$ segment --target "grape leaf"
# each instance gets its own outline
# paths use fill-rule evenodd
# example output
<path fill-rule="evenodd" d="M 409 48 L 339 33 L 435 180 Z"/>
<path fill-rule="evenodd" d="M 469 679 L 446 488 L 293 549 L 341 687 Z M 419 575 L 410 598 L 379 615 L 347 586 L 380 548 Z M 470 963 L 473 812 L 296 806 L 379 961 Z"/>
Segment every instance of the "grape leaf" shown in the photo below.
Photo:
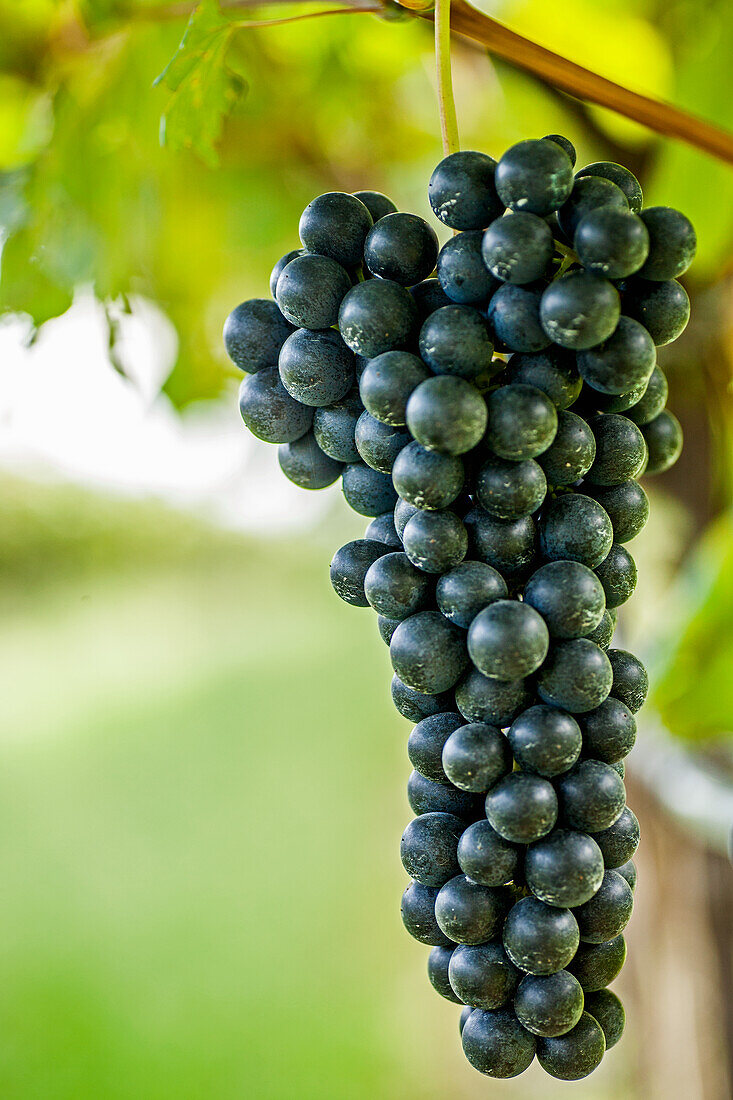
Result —
<path fill-rule="evenodd" d="M 733 679 L 730 674 L 733 650 L 733 520 L 728 513 L 709 526 L 687 565 L 683 569 L 667 602 L 669 609 L 665 632 L 657 640 L 657 647 L 652 664 L 653 701 L 667 729 L 679 738 L 698 741 L 720 738 L 733 729 Z"/>
<path fill-rule="evenodd" d="M 221 135 L 224 120 L 247 92 L 247 82 L 225 62 L 235 25 L 223 18 L 216 0 L 202 0 L 192 14 L 177 52 L 155 82 L 166 86 L 172 93 L 161 119 L 161 142 L 175 150 L 191 148 L 211 167 L 217 166 L 219 160 L 216 147 Z"/>

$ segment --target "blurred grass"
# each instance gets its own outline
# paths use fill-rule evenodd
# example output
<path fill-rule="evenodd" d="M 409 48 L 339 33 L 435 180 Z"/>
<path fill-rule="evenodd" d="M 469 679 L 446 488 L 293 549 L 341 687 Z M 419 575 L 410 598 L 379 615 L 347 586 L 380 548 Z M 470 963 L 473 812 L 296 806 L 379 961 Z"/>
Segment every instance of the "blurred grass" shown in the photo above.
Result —
<path fill-rule="evenodd" d="M 560 1095 L 538 1070 L 516 1083 L 493 1084 L 470 1070 L 459 1051 L 456 1009 L 430 990 L 424 972 L 426 950 L 408 940 L 399 922 L 399 897 L 404 884 L 397 841 L 410 814 L 403 793 L 408 767 L 403 747 L 409 727 L 390 706 L 388 660 L 370 614 L 345 608 L 329 590 L 326 552 L 302 539 L 268 544 L 213 530 L 156 506 L 98 499 L 65 489 L 6 483 L 0 490 L 4 550 L 0 565 L 0 682 L 5 718 L 0 750 L 0 1092 L 10 1100 L 178 1100 L 418 1098 L 524 1097 L 529 1088 Z M 583 1097 L 629 1096 L 625 1055 L 616 1052 Z"/>

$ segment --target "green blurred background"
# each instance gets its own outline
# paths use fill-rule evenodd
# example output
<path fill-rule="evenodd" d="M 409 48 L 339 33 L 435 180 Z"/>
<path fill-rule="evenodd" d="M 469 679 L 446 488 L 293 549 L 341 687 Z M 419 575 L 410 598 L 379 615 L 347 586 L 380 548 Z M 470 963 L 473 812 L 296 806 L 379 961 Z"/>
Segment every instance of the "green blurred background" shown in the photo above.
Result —
<path fill-rule="evenodd" d="M 567 1090 L 534 1070 L 517 1082 L 495 1084 L 476 1075 L 460 1055 L 456 1008 L 434 995 L 425 978 L 425 953 L 400 927 L 398 839 L 410 815 L 404 793 L 408 725 L 390 705 L 388 657 L 368 612 L 351 612 L 331 592 L 326 569 L 334 548 L 363 531 L 334 488 L 314 498 L 279 493 L 275 453 L 239 433 L 235 378 L 219 344 L 222 320 L 237 301 L 265 293 L 271 264 L 296 243 L 300 209 L 323 189 L 376 188 L 427 217 L 426 182 L 440 154 L 433 84 L 431 27 L 419 21 L 349 14 L 280 28 L 236 29 L 233 22 L 318 8 L 203 4 L 193 36 L 158 86 L 152 84 L 176 53 L 193 4 L 152 0 L 0 0 L 0 383 L 0 1094 L 13 1100 L 446 1098 L 558 1096 Z M 655 684 L 628 786 L 645 835 L 628 964 L 618 984 L 631 1020 L 625 1042 L 579 1090 L 583 1097 L 726 1100 L 733 1078 L 730 867 L 725 858 L 733 766 L 733 538 L 731 498 L 733 170 L 600 109 L 587 107 L 459 42 L 453 66 L 463 146 L 497 154 L 519 138 L 560 131 L 576 142 L 581 163 L 607 156 L 626 163 L 642 178 L 648 202 L 680 206 L 697 224 L 701 252 L 687 283 L 695 317 L 684 337 L 659 357 L 672 383 L 670 404 L 686 428 L 686 450 L 676 469 L 651 483 L 653 521 L 632 548 L 640 566 L 640 590 L 623 617 L 622 638 L 651 664 Z M 733 128 L 733 10 L 727 2 L 622 0 L 605 10 L 593 0 L 508 0 L 483 6 L 516 30 L 613 79 Z M 207 503 L 194 443 L 202 424 L 232 462 Z M 111 413 L 123 406 L 141 409 L 110 460 Z M 178 451 L 150 440 L 150 421 L 177 435 Z M 162 469 L 178 455 L 189 463 L 174 482 Z"/>

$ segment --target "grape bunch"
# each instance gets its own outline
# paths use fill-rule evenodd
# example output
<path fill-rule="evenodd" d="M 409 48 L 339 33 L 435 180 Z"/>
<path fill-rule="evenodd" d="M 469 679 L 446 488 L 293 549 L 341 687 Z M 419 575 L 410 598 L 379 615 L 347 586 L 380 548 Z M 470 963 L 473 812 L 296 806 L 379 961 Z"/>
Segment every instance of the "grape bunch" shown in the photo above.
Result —
<path fill-rule="evenodd" d="M 535 1059 L 555 1078 L 574 1081 L 591 1073 L 624 1030 L 624 1007 L 608 986 L 622 969 L 626 950 L 623 932 L 632 910 L 639 825 L 625 798 L 624 759 L 636 740 L 636 713 L 647 695 L 647 674 L 638 658 L 612 644 L 618 610 L 634 592 L 638 573 L 627 545 L 646 524 L 650 505 L 638 478 L 669 469 L 682 449 L 681 425 L 665 407 L 668 387 L 655 350 L 680 335 L 689 317 L 689 298 L 678 280 L 695 256 L 695 231 L 683 214 L 666 207 L 643 208 L 641 186 L 630 171 L 612 162 L 593 163 L 574 174 L 575 150 L 567 139 L 555 135 L 514 145 L 497 162 L 481 152 L 456 152 L 439 163 L 429 183 L 429 200 L 437 219 L 455 232 L 440 249 L 434 228 L 377 192 L 325 193 L 309 204 L 299 222 L 302 247 L 283 256 L 272 270 L 270 299 L 247 300 L 230 314 L 223 333 L 230 358 L 247 373 L 240 390 L 241 417 L 254 436 L 278 446 L 284 475 L 304 489 L 321 489 L 340 479 L 346 503 L 370 521 L 363 537 L 339 548 L 331 564 L 331 583 L 344 602 L 376 610 L 379 632 L 391 651 L 393 704 L 410 722 L 408 799 L 415 816 L 403 834 L 400 855 L 411 881 L 402 898 L 402 919 L 410 935 L 429 947 L 428 978 L 439 994 L 461 1006 L 462 1046 L 471 1065 L 491 1077 L 514 1077 Z"/>

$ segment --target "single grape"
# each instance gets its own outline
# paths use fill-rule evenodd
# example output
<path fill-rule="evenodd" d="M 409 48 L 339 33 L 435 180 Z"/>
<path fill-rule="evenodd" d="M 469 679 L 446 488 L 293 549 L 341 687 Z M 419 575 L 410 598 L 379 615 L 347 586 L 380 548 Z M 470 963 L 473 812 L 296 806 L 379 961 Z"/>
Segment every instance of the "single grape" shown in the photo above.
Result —
<path fill-rule="evenodd" d="M 418 691 L 434 694 L 450 690 L 458 681 L 468 662 L 464 633 L 445 619 L 439 612 L 421 611 L 402 622 L 394 634 L 390 648 L 390 654 L 394 671 L 403 682 Z"/>
<path fill-rule="evenodd" d="M 593 347 L 610 337 L 616 328 L 620 318 L 620 300 L 618 292 L 612 283 L 598 275 L 583 271 L 573 271 L 552 282 L 542 294 L 540 306 L 540 318 L 543 329 L 554 342 L 564 347 L 580 350 Z"/>
<path fill-rule="evenodd" d="M 484 943 L 477 945 L 459 945 L 454 951 L 449 964 L 449 979 L 451 986 L 462 1002 L 484 1010 L 497 1009 L 511 1000 L 520 979 L 520 973 L 511 961 L 500 943 Z"/>
<path fill-rule="evenodd" d="M 394 632 L 399 624 L 399 620 L 394 620 L 378 615 L 377 619 L 377 623 L 380 636 L 386 645 L 389 646 Z"/>
<path fill-rule="evenodd" d="M 406 424 L 406 405 L 411 394 L 420 383 L 430 377 L 430 373 L 418 357 L 406 351 L 388 351 L 368 361 L 359 382 L 359 394 L 366 410 L 380 422 L 400 427 Z"/>
<path fill-rule="evenodd" d="M 475 666 L 485 675 L 506 681 L 526 677 L 538 669 L 546 657 L 549 646 L 549 634 L 542 616 L 530 605 L 514 600 L 501 600 L 492 603 L 475 617 L 468 631 L 468 651 Z"/>
<path fill-rule="evenodd" d="M 379 515 L 394 505 L 397 496 L 390 478 L 386 475 L 372 469 L 363 463 L 352 463 L 343 467 L 342 488 L 345 500 L 353 510 L 361 515 L 373 517 Z"/>
<path fill-rule="evenodd" d="M 276 303 L 266 299 L 252 299 L 239 304 L 227 317 L 223 332 L 225 346 L 230 359 L 243 371 L 254 373 L 266 367 L 276 366 L 281 348 L 293 331 L 292 327 L 282 315 Z"/>
<path fill-rule="evenodd" d="M 496 338 L 497 344 L 514 352 L 527 353 L 537 353 L 548 347 L 552 341 L 541 324 L 540 309 L 543 289 L 534 285 L 522 286 L 505 283 L 493 294 L 488 306 L 487 317 Z"/>
<path fill-rule="evenodd" d="M 520 285 L 534 282 L 546 274 L 554 253 L 554 243 L 551 229 L 543 218 L 531 213 L 520 211 L 513 216 L 496 219 L 484 233 L 480 251 L 487 269 L 498 279 L 504 282 Z"/>
<path fill-rule="evenodd" d="M 496 192 L 495 183 L 496 162 L 484 153 L 472 151 L 458 151 L 444 158 L 435 169 L 430 180 L 428 193 L 430 204 L 437 218 L 452 229 L 470 230 L 482 229 L 503 211 L 503 205 Z"/>
<path fill-rule="evenodd" d="M 646 698 L 649 684 L 647 673 L 643 665 L 634 655 L 627 651 L 618 649 L 610 649 L 608 654 L 613 674 L 613 685 L 610 694 L 624 702 L 632 713 L 636 713 L 642 706 Z"/>
<path fill-rule="evenodd" d="M 408 756 L 414 768 L 424 776 L 434 782 L 449 783 L 442 764 L 442 751 L 446 742 L 454 731 L 464 724 L 462 716 L 454 710 L 430 715 L 418 722 L 414 727 L 408 739 Z"/>
<path fill-rule="evenodd" d="M 460 455 L 473 449 L 483 437 L 487 422 L 486 402 L 476 388 L 463 378 L 450 375 L 439 375 L 427 379 L 419 384 L 408 400 L 406 413 L 407 425 L 414 438 L 425 448 L 452 455 Z"/>
<path fill-rule="evenodd" d="M 372 519 L 365 532 L 364 538 L 382 542 L 388 547 L 392 549 L 401 549 L 402 545 L 401 540 L 395 529 L 393 511 L 387 511 Z"/>
<path fill-rule="evenodd" d="M 406 525 L 410 518 L 422 510 L 399 497 L 395 505 L 393 513 L 396 531 L 401 540 L 402 539 Z"/>
<path fill-rule="evenodd" d="M 302 243 L 309 252 L 317 253 L 335 260 L 347 268 L 361 263 L 366 237 L 373 224 L 372 217 L 364 203 L 354 196 L 341 192 L 331 192 L 320 195 L 307 206 L 300 217 L 299 232 Z"/>
<path fill-rule="evenodd" d="M 587 475 L 587 479 L 590 483 L 604 486 L 620 484 L 634 477 L 643 464 L 645 453 L 644 437 L 641 430 L 626 417 L 620 414 L 602 414 L 589 418 L 588 422 L 596 440 L 596 457 Z"/>
<path fill-rule="evenodd" d="M 602 851 L 606 868 L 613 869 L 621 867 L 630 861 L 635 853 L 639 843 L 640 835 L 639 823 L 631 809 L 627 805 L 612 825 L 594 834 L 593 837 Z"/>
<path fill-rule="evenodd" d="M 633 893 L 635 891 L 637 880 L 637 874 L 636 867 L 632 859 L 616 868 L 620 875 L 625 878 Z M 613 828 L 615 829 L 618 825 L 618 823 Z"/>
<path fill-rule="evenodd" d="M 523 383 L 544 391 L 558 410 L 565 410 L 575 403 L 581 392 L 582 384 L 573 353 L 558 347 L 550 347 L 545 350 L 534 353 L 517 353 L 512 356 L 502 376 L 508 384 Z"/>
<path fill-rule="evenodd" d="M 584 713 L 600 705 L 610 692 L 612 681 L 612 670 L 608 656 L 603 650 L 585 638 L 559 642 L 552 646 L 538 677 L 537 690 L 543 702 L 560 707 L 574 714 Z"/>
<path fill-rule="evenodd" d="M 557 708 L 544 705 L 534 705 L 525 710 L 515 719 L 507 733 L 507 737 L 516 761 L 524 771 L 546 777 L 552 777 L 563 773 L 573 766 L 580 754 L 582 743 L 581 729 L 572 716 Z"/>
<path fill-rule="evenodd" d="M 410 877 L 427 886 L 441 886 L 461 871 L 457 861 L 457 845 L 465 826 L 463 821 L 454 815 L 443 813 L 427 813 L 413 819 L 403 833 L 400 848 L 400 855 L 404 869 Z"/>
<path fill-rule="evenodd" d="M 435 267 L 438 253 L 438 240 L 433 228 L 418 216 L 408 213 L 392 213 L 383 217 L 368 232 L 364 246 L 364 260 L 368 269 L 373 275 L 407 286 L 416 284 L 429 276 Z"/>
<path fill-rule="evenodd" d="M 355 429 L 355 442 L 359 457 L 373 469 L 385 474 L 390 474 L 397 456 L 410 440 L 410 433 L 403 429 L 383 423 L 370 415 L 367 411 L 362 411 Z"/>
<path fill-rule="evenodd" d="M 479 230 L 463 232 L 451 238 L 441 248 L 437 261 L 437 276 L 444 293 L 450 301 L 458 304 L 479 305 L 486 303 L 498 285 L 497 281 L 487 269 L 482 256 L 482 247 L 483 233 Z"/>
<path fill-rule="evenodd" d="M 407 789 L 408 802 L 416 816 L 433 813 L 450 814 L 462 819 L 467 823 L 475 820 L 480 813 L 480 798 L 467 792 L 458 789 L 448 782 L 438 782 L 430 780 L 414 770 L 408 778 Z"/>
<path fill-rule="evenodd" d="M 515 579 L 522 577 L 531 569 L 536 557 L 537 541 L 536 526 L 532 516 L 524 516 L 512 521 L 503 521 L 492 516 L 482 508 L 474 508 L 465 515 L 464 521 L 469 537 L 469 556 L 488 563 L 506 578 Z"/>
<path fill-rule="evenodd" d="M 603 875 L 602 881 L 594 896 L 574 910 L 580 931 L 581 941 L 598 944 L 611 940 L 621 933 L 630 919 L 633 906 L 633 894 L 629 885 L 623 877 L 614 870 L 607 870 Z"/>
<path fill-rule="evenodd" d="M 597 566 L 606 556 L 612 545 L 613 535 L 611 520 L 599 503 L 584 494 L 575 493 L 560 496 L 548 503 L 539 525 L 540 545 L 543 555 L 550 560 L 565 560 L 578 561 L 590 568 Z"/>
<path fill-rule="evenodd" d="M 520 865 L 520 848 L 500 837 L 487 820 L 483 819 L 475 822 L 464 831 L 458 845 L 458 860 L 461 870 L 471 879 L 486 886 L 501 886 L 511 881 L 518 873 Z"/>
<path fill-rule="evenodd" d="M 569 971 L 576 977 L 585 992 L 595 992 L 609 985 L 620 973 L 626 958 L 626 947 L 623 935 L 619 935 L 610 941 L 599 944 L 591 944 L 581 943 L 573 960 L 568 966 Z"/>
<path fill-rule="evenodd" d="M 666 207 L 659 206 L 646 208 L 640 215 L 648 231 L 650 244 L 648 258 L 639 272 L 640 276 L 648 280 L 665 281 L 676 279 L 688 269 L 694 258 L 696 252 L 697 242 L 695 231 L 688 218 L 679 211 Z"/>
<path fill-rule="evenodd" d="M 545 135 L 545 140 L 553 141 L 565 151 L 569 158 L 573 167 L 575 166 L 577 155 L 574 145 L 566 138 L 564 136 L 556 134 Z"/>
<path fill-rule="evenodd" d="M 277 304 L 284 317 L 294 326 L 317 330 L 329 328 L 337 322 L 341 301 L 352 285 L 350 275 L 337 261 L 326 256 L 305 253 L 294 258 L 283 270 L 279 277 L 276 290 Z"/>
<path fill-rule="evenodd" d="M 315 490 L 324 488 L 334 483 L 342 473 L 344 465 L 326 456 L 319 448 L 312 432 L 309 432 L 295 441 L 281 445 L 278 449 L 278 459 L 282 471 L 289 480 L 301 488 Z"/>
<path fill-rule="evenodd" d="M 457 626 L 467 629 L 477 614 L 492 602 L 506 597 L 508 593 L 506 582 L 496 570 L 483 562 L 473 561 L 464 561 L 440 577 L 436 590 L 437 605 L 442 614 Z"/>
<path fill-rule="evenodd" d="M 622 279 L 638 271 L 646 261 L 650 249 L 649 234 L 643 218 L 630 211 L 611 206 L 602 206 L 588 212 L 579 220 L 574 235 L 574 247 L 580 261 L 586 270 L 610 279 Z"/>
<path fill-rule="evenodd" d="M 585 998 L 585 1011 L 597 1021 L 604 1034 L 607 1050 L 614 1046 L 622 1036 L 625 1026 L 625 1013 L 622 1003 L 615 993 L 607 989 L 603 989 L 589 994 Z"/>
<path fill-rule="evenodd" d="M 332 560 L 330 567 L 330 578 L 332 586 L 339 597 L 353 606 L 368 607 L 369 603 L 365 593 L 365 579 L 370 566 L 389 551 L 385 544 L 368 538 L 348 542 L 337 551 Z"/>
<path fill-rule="evenodd" d="M 279 371 L 284 386 L 291 396 L 305 404 L 315 406 L 326 406 L 338 401 L 346 395 L 354 384 L 355 376 L 353 356 L 336 331 L 329 329 L 318 331 L 301 328 L 292 333 L 282 346 L 279 357 Z"/>
<path fill-rule="evenodd" d="M 536 1048 L 536 1039 L 521 1026 L 513 1011 L 505 1009 L 490 1011 L 475 1009 L 465 1022 L 462 1034 L 463 1050 L 469 1062 L 476 1070 L 490 1077 L 504 1079 L 515 1077 L 525 1071 L 534 1059 Z"/>
<path fill-rule="evenodd" d="M 603 649 L 607 649 L 612 639 L 615 628 L 616 622 L 611 613 L 607 609 L 603 615 L 601 621 L 595 630 L 586 635 L 587 639 L 591 641 Z"/>
<path fill-rule="evenodd" d="M 531 386 L 520 383 L 501 387 L 490 394 L 487 404 L 488 418 L 486 442 L 496 454 L 503 458 L 517 461 L 535 457 L 545 452 L 556 436 L 558 421 L 556 408 L 545 393 Z"/>
<path fill-rule="evenodd" d="M 439 995 L 456 1004 L 464 1004 L 451 988 L 449 977 L 449 965 L 453 951 L 453 947 L 433 947 L 429 953 L 427 970 L 430 983 Z"/>
<path fill-rule="evenodd" d="M 633 714 L 625 704 L 611 695 L 598 708 L 583 715 L 580 723 L 583 733 L 583 744 L 586 754 L 597 760 L 611 764 L 623 759 L 632 750 L 636 737 L 636 724 Z"/>
<path fill-rule="evenodd" d="M 495 182 L 498 195 L 504 204 L 513 211 L 529 212 L 543 217 L 558 209 L 570 195 L 573 184 L 572 164 L 567 152 L 553 141 L 541 139 L 521 141 L 510 148 L 500 159 L 496 167 Z"/>
<path fill-rule="evenodd" d="M 463 486 L 464 477 L 463 466 L 460 458 L 427 450 L 414 440 L 400 452 L 394 464 L 392 474 L 393 483 L 398 495 L 419 509 L 436 510 L 446 508 L 455 500 Z"/>
<path fill-rule="evenodd" d="M 408 343 L 417 326 L 417 309 L 409 291 L 394 281 L 383 279 L 370 279 L 352 286 L 342 301 L 339 312 L 338 325 L 342 338 L 353 352 L 371 359 L 386 352 L 401 349 Z"/>
<path fill-rule="evenodd" d="M 542 976 L 527 974 L 522 979 L 515 994 L 514 1007 L 518 1018 L 524 1027 L 533 1034 L 543 1037 L 554 1037 L 565 1034 L 575 1026 L 583 1013 L 584 999 L 583 991 L 576 979 L 564 969 L 553 974 Z"/>
<path fill-rule="evenodd" d="M 491 455 L 480 469 L 476 485 L 477 498 L 483 508 L 498 519 L 513 520 L 536 511 L 545 499 L 547 483 L 542 467 L 533 459 L 514 461 Z"/>
<path fill-rule="evenodd" d="M 280 274 L 290 261 L 306 253 L 304 249 L 296 249 L 290 251 L 282 256 L 276 263 L 272 269 L 270 276 L 269 283 L 270 292 L 274 300 L 276 294 L 277 282 Z"/>
<path fill-rule="evenodd" d="M 655 418 L 665 407 L 668 397 L 668 383 L 665 375 L 659 367 L 655 366 L 643 395 L 628 409 L 626 416 L 639 426 L 645 425 Z"/>
<path fill-rule="evenodd" d="M 499 930 L 508 908 L 508 892 L 503 888 L 489 888 L 474 882 L 462 873 L 449 880 L 441 889 L 435 902 L 435 916 L 441 929 L 447 937 L 461 944 L 481 944 L 493 938 Z"/>
<path fill-rule="evenodd" d="M 673 280 L 661 282 L 648 281 L 638 277 L 626 281 L 623 293 L 623 303 L 624 313 L 640 322 L 650 334 L 656 346 L 663 346 L 676 340 L 686 327 L 690 316 L 690 303 L 687 293 L 681 284 Z"/>
<path fill-rule="evenodd" d="M 575 908 L 590 900 L 601 886 L 604 875 L 604 865 L 602 853 L 596 842 L 585 833 L 560 828 L 554 830 L 550 835 L 529 846 L 525 859 L 525 873 L 528 885 L 536 897 L 547 904 L 562 908 Z"/>
<path fill-rule="evenodd" d="M 542 1038 L 538 1041 L 537 1054 L 541 1066 L 552 1077 L 566 1081 L 575 1081 L 586 1077 L 596 1069 L 601 1062 L 605 1053 L 606 1045 L 603 1031 L 595 1019 L 584 1011 L 578 1023 L 569 1031 L 561 1036 L 553 1038 Z"/>
<path fill-rule="evenodd" d="M 446 295 L 437 278 L 429 278 L 409 288 L 410 293 L 417 307 L 420 325 L 424 322 L 430 314 L 442 307 L 452 304 L 452 300 Z"/>
<path fill-rule="evenodd" d="M 417 882 L 411 882 L 402 896 L 401 913 L 404 926 L 410 935 L 420 942 L 431 946 L 454 947 L 453 943 L 440 929 L 435 916 L 435 903 L 438 892 L 438 888 L 425 886 Z"/>
<path fill-rule="evenodd" d="M 535 572 L 527 583 L 523 600 L 542 615 L 553 638 L 568 639 L 585 637 L 599 625 L 606 607 L 606 602 L 602 585 L 591 569 L 579 562 L 569 560 L 548 562 Z"/>
<path fill-rule="evenodd" d="M 683 443 L 683 435 L 681 426 L 675 415 L 668 410 L 664 410 L 642 427 L 641 431 L 648 450 L 648 461 L 644 472 L 648 475 L 666 472 L 677 460 L 681 452 Z"/>
<path fill-rule="evenodd" d="M 353 389 L 340 400 L 331 405 L 315 408 L 313 415 L 313 430 L 315 438 L 322 451 L 330 457 L 344 463 L 358 462 L 360 458 L 355 441 L 356 424 L 362 411 L 362 406 L 357 392 Z"/>
<path fill-rule="evenodd" d="M 594 499 L 603 507 L 611 520 L 613 531 L 613 538 L 615 543 L 624 543 L 634 538 L 644 528 L 649 516 L 649 503 L 646 493 L 640 484 L 633 479 L 611 486 L 597 486 L 589 487 Z"/>
<path fill-rule="evenodd" d="M 564 204 L 558 211 L 558 224 L 568 242 L 572 242 L 579 224 L 587 214 L 602 208 L 611 208 L 628 212 L 629 204 L 625 194 L 613 181 L 601 178 L 587 178 L 577 175 L 571 192 Z"/>
<path fill-rule="evenodd" d="M 518 844 L 530 844 L 551 831 L 557 818 L 558 804 L 554 788 L 547 779 L 524 772 L 514 772 L 499 781 L 486 796 L 486 816 L 495 831 L 506 840 Z"/>
<path fill-rule="evenodd" d="M 459 789 L 485 794 L 497 781 L 512 770 L 512 758 L 510 748 L 505 738 L 497 728 L 483 723 L 470 723 L 455 729 L 444 745 L 442 756 L 443 768 L 448 779 Z"/>
<path fill-rule="evenodd" d="M 464 378 L 471 379 L 482 373 L 491 373 L 493 348 L 484 319 L 477 309 L 470 306 L 454 304 L 437 309 L 425 320 L 420 331 L 419 340 L 420 355 L 435 374 L 459 375 Z"/>
<path fill-rule="evenodd" d="M 581 761 L 569 772 L 558 779 L 556 785 L 562 818 L 571 827 L 588 833 L 595 834 L 611 826 L 619 817 L 625 807 L 625 790 L 623 782 L 611 766 L 595 760 L 587 759 Z"/>
<path fill-rule="evenodd" d="M 239 407 L 242 418 L 247 428 L 258 438 L 269 443 L 291 443 L 302 437 L 309 429 L 313 421 L 313 409 L 295 400 L 283 387 L 277 367 L 265 367 L 254 374 L 248 375 L 243 379 L 239 391 Z"/>
<path fill-rule="evenodd" d="M 606 606 L 611 609 L 621 606 L 633 595 L 637 581 L 637 569 L 633 558 L 623 545 L 614 543 L 606 558 L 596 568 L 596 574 L 602 585 L 606 599 Z"/>
<path fill-rule="evenodd" d="M 638 214 L 643 208 L 643 193 L 638 180 L 629 169 L 613 162 L 602 161 L 592 163 L 579 170 L 576 174 L 576 179 L 587 177 L 601 178 L 610 181 L 622 190 L 632 211 Z"/>
<path fill-rule="evenodd" d="M 403 534 L 404 551 L 414 566 L 430 574 L 442 574 L 458 565 L 466 555 L 468 542 L 467 532 L 462 521 L 452 511 L 419 511 L 407 522 Z"/>
<path fill-rule="evenodd" d="M 656 362 L 656 350 L 651 336 L 641 323 L 629 317 L 621 316 L 615 330 L 604 342 L 593 348 L 577 352 L 577 363 L 580 374 L 588 385 L 604 394 L 619 395 L 628 393 L 647 386 Z"/>
<path fill-rule="evenodd" d="M 558 414 L 558 428 L 554 439 L 549 448 L 538 457 L 538 461 L 544 472 L 549 483 L 554 486 L 572 485 L 583 477 L 592 466 L 596 452 L 596 441 L 591 429 L 582 417 L 571 411 L 561 410 Z"/>
<path fill-rule="evenodd" d="M 364 588 L 366 599 L 377 613 L 391 619 L 401 621 L 428 606 L 432 598 L 432 585 L 429 578 L 412 564 L 405 553 L 397 552 L 386 552 L 376 559 L 364 577 Z"/>
<path fill-rule="evenodd" d="M 374 223 L 389 214 L 396 212 L 397 208 L 393 201 L 380 192 L 369 190 L 364 191 L 358 191 L 354 193 L 354 197 L 358 199 L 365 205 L 371 216 Z"/>
<path fill-rule="evenodd" d="M 525 897 L 517 902 L 510 911 L 504 924 L 503 935 L 504 946 L 512 962 L 521 969 L 531 974 L 542 976 L 550 975 L 566 968 L 576 953 L 580 941 L 577 921 L 570 910 L 550 906 L 534 897 Z"/>
<path fill-rule="evenodd" d="M 440 713 L 448 712 L 454 704 L 453 693 L 442 693 L 434 694 L 419 692 L 407 686 L 397 676 L 393 676 L 390 687 L 392 701 L 401 715 L 410 721 L 418 723 L 425 718 Z"/>
<path fill-rule="evenodd" d="M 523 680 L 503 681 L 487 678 L 475 668 L 471 668 L 456 687 L 455 698 L 457 708 L 467 721 L 481 721 L 503 727 L 509 726 L 519 712 L 528 705 L 530 694 Z"/>

